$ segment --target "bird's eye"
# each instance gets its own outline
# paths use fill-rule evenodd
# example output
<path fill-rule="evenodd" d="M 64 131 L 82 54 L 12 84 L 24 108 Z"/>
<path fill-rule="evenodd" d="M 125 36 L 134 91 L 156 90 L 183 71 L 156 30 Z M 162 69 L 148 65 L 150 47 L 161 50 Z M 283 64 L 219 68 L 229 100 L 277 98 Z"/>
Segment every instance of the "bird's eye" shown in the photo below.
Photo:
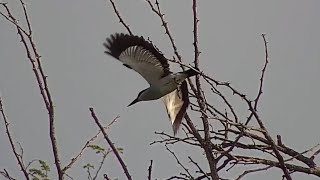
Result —
<path fill-rule="evenodd" d="M 177 84 L 181 84 L 182 83 L 182 79 L 178 78 L 174 78 L 175 83 Z"/>

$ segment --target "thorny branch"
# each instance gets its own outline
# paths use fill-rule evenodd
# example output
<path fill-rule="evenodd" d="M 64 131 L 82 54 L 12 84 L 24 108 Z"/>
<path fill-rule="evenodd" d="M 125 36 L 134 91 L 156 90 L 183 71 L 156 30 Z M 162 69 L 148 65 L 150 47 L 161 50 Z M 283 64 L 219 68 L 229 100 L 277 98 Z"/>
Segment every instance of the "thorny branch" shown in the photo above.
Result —
<path fill-rule="evenodd" d="M 260 84 L 258 94 L 255 100 L 254 99 L 255 104 L 254 102 L 254 108 L 257 112 L 257 108 L 258 102 L 263 92 L 262 91 L 263 87 L 263 83 L 264 79 L 267 66 L 269 62 L 269 56 L 267 43 L 268 43 L 266 39 L 266 35 L 264 34 L 262 34 L 263 42 L 264 40 L 265 54 L 265 61 L 260 78 Z"/>
<path fill-rule="evenodd" d="M 91 179 L 96 180 L 97 179 L 100 172 L 102 168 L 102 167 L 104 164 L 106 158 L 109 153 L 112 152 L 109 148 L 107 152 L 104 152 L 102 153 L 103 155 L 98 168 L 96 172 L 94 177 Z"/>
<path fill-rule="evenodd" d="M 63 172 L 61 166 L 58 150 L 56 137 L 55 133 L 54 116 L 55 115 L 54 110 L 54 106 L 50 91 L 48 85 L 47 81 L 47 77 L 44 72 L 40 58 L 41 58 L 38 52 L 35 44 L 33 39 L 31 25 L 26 8 L 26 4 L 21 0 L 20 0 L 20 4 L 21 4 L 26 22 L 27 22 L 28 30 L 22 30 L 23 28 L 19 25 L 17 20 L 12 14 L 6 3 L 0 3 L 6 10 L 8 15 L 0 14 L 3 16 L 12 23 L 13 23 L 16 28 L 19 35 L 24 46 L 29 60 L 32 66 L 32 69 L 36 78 L 43 100 L 48 112 L 49 120 L 49 124 L 50 132 L 49 132 L 55 163 L 59 178 L 59 180 L 63 180 Z"/>
<path fill-rule="evenodd" d="M 208 120 L 206 114 L 203 113 L 201 117 L 203 121 L 205 136 L 204 141 L 203 138 L 195 131 L 192 132 L 196 133 L 198 138 L 197 138 L 201 145 L 205 151 L 210 168 L 211 169 L 213 173 L 211 175 L 212 179 L 219 179 L 218 175 L 214 172 L 216 168 L 216 164 L 212 151 L 211 147 L 208 142 L 210 141 L 209 127 Z M 164 19 L 164 14 L 162 14 L 160 8 L 158 0 L 155 1 L 156 9 L 150 0 L 146 0 L 148 3 L 151 9 L 154 13 L 158 15 L 161 21 L 162 25 L 165 29 L 165 34 L 167 34 L 169 38 L 175 54 L 178 59 L 178 62 L 182 63 L 182 58 L 180 54 L 179 54 L 173 38 L 169 30 L 167 23 Z M 206 111 L 206 101 L 204 97 L 204 92 L 201 87 L 200 82 L 199 76 L 197 76 L 196 79 L 196 84 L 197 90 L 194 86 L 190 79 L 188 81 L 192 90 L 196 96 L 202 113 Z M 197 17 L 197 1 L 195 0 L 193 2 L 192 10 L 193 8 L 194 26 L 194 37 L 195 57 L 194 61 L 195 65 L 195 68 L 198 69 L 199 59 L 199 57 L 198 59 L 200 53 L 198 49 L 197 28 L 198 21 L 199 21 Z M 189 127 L 192 123 L 193 122 L 187 120 Z M 184 66 L 180 66 L 183 68 L 184 70 Z"/>
<path fill-rule="evenodd" d="M 152 180 L 152 170 L 153 160 L 151 160 L 150 163 L 148 170 L 148 180 Z"/>
<path fill-rule="evenodd" d="M 178 165 L 179 163 L 180 167 L 182 167 L 187 174 L 189 179 L 190 178 L 193 179 L 193 177 L 190 173 L 189 171 L 182 163 L 173 151 L 169 149 L 167 145 L 165 145 L 167 151 L 171 153 L 169 154 L 172 154 L 172 157 L 173 155 L 176 160 Z"/>
<path fill-rule="evenodd" d="M 226 82 L 218 81 L 201 72 L 201 75 L 212 88 L 213 92 L 219 96 L 227 104 L 234 116 L 234 120 L 230 121 L 229 117 L 222 113 L 211 105 L 207 104 L 208 107 L 212 108 L 217 114 L 212 114 L 214 115 L 213 119 L 217 119 L 222 123 L 228 123 L 232 127 L 223 130 L 238 136 L 235 139 L 221 138 L 215 135 L 212 139 L 220 140 L 222 146 L 216 146 L 212 143 L 213 150 L 222 155 L 217 160 L 222 160 L 222 157 L 227 157 L 222 164 L 217 170 L 219 171 L 225 168 L 227 164 L 234 162 L 234 164 L 231 168 L 235 165 L 240 165 L 241 159 L 237 156 L 230 154 L 235 149 L 246 149 L 255 150 L 270 154 L 272 157 L 276 157 L 279 162 L 271 161 L 267 159 L 259 159 L 259 161 L 253 157 L 247 157 L 246 161 L 250 161 L 250 163 L 259 164 L 264 164 L 270 166 L 279 168 L 283 170 L 286 179 L 291 179 L 291 175 L 289 174 L 288 169 L 292 172 L 302 172 L 318 176 L 319 171 L 319 167 L 317 167 L 313 160 L 314 156 L 308 157 L 301 153 L 289 148 L 283 144 L 275 144 L 264 125 L 257 111 L 257 104 L 262 94 L 263 82 L 268 62 L 268 50 L 265 35 L 262 35 L 265 46 L 265 61 L 260 78 L 259 92 L 253 104 L 251 100 L 243 93 L 234 88 L 230 83 Z M 218 90 L 216 86 L 223 86 L 230 90 L 235 95 L 240 97 L 248 107 L 249 111 L 251 114 L 247 119 L 246 123 L 242 124 L 238 118 L 234 109 L 224 96 L 221 91 Z M 160 141 L 154 141 L 157 143 L 168 143 L 172 144 L 179 143 L 186 143 L 193 146 L 192 140 L 200 142 L 201 138 L 196 135 L 197 128 L 193 126 L 190 118 L 186 115 L 186 120 L 196 138 L 194 139 L 188 137 L 188 141 L 184 138 L 166 136 Z M 289 161 L 295 159 L 304 163 L 311 168 L 305 168 L 301 166 L 285 163 L 283 156 L 280 152 L 290 156 Z M 258 122 L 259 126 L 258 128 L 254 128 L 247 125 L 252 118 L 255 118 Z M 243 138 L 252 140 L 255 143 L 251 145 L 241 142 Z M 191 67 L 176 61 L 175 62 L 186 67 Z M 202 179 L 206 177 L 202 175 L 196 179 Z M 245 174 L 252 173 L 249 169 Z M 257 144 L 256 141 L 258 141 L 264 144 Z M 208 173 L 204 175 L 212 175 Z M 199 112 L 204 113 L 204 110 Z M 320 153 L 317 151 L 314 154 Z M 214 131 L 209 133 L 215 133 Z M 224 149 L 228 147 L 230 149 Z M 251 161 L 247 160 L 251 158 Z"/>
<path fill-rule="evenodd" d="M 125 164 L 120 155 L 117 149 L 114 145 L 112 141 L 109 138 L 105 131 L 105 130 L 99 121 L 99 120 L 95 114 L 94 110 L 93 108 L 89 108 L 89 109 L 91 113 L 91 115 L 97 125 L 100 129 L 103 134 L 105 139 L 111 148 L 113 152 L 117 158 L 117 159 L 121 165 L 122 169 L 123 169 L 126 176 L 128 180 L 132 180 L 131 175 L 130 175 L 126 165 Z"/>
<path fill-rule="evenodd" d="M 9 129 L 9 123 L 5 114 L 3 105 L 1 96 L 0 99 L 0 110 L 2 117 L 4 121 L 6 132 L 7 136 L 11 146 L 12 152 L 13 152 L 15 156 L 17 161 L 18 161 L 18 164 L 26 179 L 29 180 L 29 175 L 25 166 L 23 162 L 22 156 L 18 153 L 16 149 L 15 144 L 13 141 L 13 139 L 11 133 Z M 10 177 L 8 173 L 4 173 L 9 177 Z"/>
<path fill-rule="evenodd" d="M 5 178 L 9 180 L 17 180 L 11 176 L 5 168 L 2 172 L 0 169 L 0 174 Z"/>
<path fill-rule="evenodd" d="M 266 55 L 265 58 L 265 62 L 266 62 L 263 68 L 262 73 L 260 80 L 261 81 L 259 91 L 254 107 L 252 105 L 251 101 L 247 100 L 249 99 L 244 98 L 248 105 L 249 109 L 252 113 L 256 119 L 260 127 L 263 131 L 263 133 L 265 137 L 269 142 L 278 160 L 279 160 L 280 166 L 283 171 L 286 178 L 286 179 L 290 180 L 292 179 L 290 175 L 288 170 L 285 165 L 284 160 L 278 149 L 273 140 L 269 134 L 267 130 L 259 116 L 256 110 L 256 107 L 261 94 L 262 94 L 262 88 L 264 73 L 266 69 L 268 62 L 268 55 L 267 42 L 264 34 L 262 34 L 265 46 L 265 51 Z"/>
<path fill-rule="evenodd" d="M 197 92 L 195 92 L 197 97 L 198 104 L 200 108 L 202 114 L 201 117 L 203 123 L 204 133 L 204 141 L 202 144 L 202 146 L 205 151 L 209 165 L 211 173 L 211 178 L 214 180 L 219 180 L 219 178 L 216 165 L 217 163 L 212 153 L 211 139 L 209 131 L 209 126 L 208 117 L 206 113 L 207 109 L 206 102 L 204 95 L 204 91 L 202 89 L 200 81 L 200 77 L 198 74 L 196 77 L 196 82 Z M 193 9 L 193 33 L 194 43 L 193 41 L 195 55 L 194 60 L 195 68 L 199 70 L 199 57 L 200 53 L 198 47 L 198 23 L 199 21 L 197 15 L 197 0 L 193 0 L 192 11 Z"/>
<path fill-rule="evenodd" d="M 282 169 L 285 179 L 291 179 L 291 173 L 298 172 L 314 175 L 320 177 L 320 169 L 314 161 L 315 157 L 320 153 L 320 149 L 316 150 L 316 146 L 300 153 L 282 142 L 280 134 L 276 144 L 268 132 L 258 111 L 258 106 L 263 92 L 265 75 L 269 61 L 268 44 L 265 34 L 262 34 L 265 54 L 264 63 L 260 76 L 260 81 L 257 95 L 252 101 L 245 93 L 241 92 L 228 82 L 219 81 L 199 70 L 199 62 L 198 31 L 197 0 L 192 0 L 193 23 L 194 67 L 184 64 L 176 46 L 172 35 L 161 11 L 159 1 L 155 0 L 155 5 L 150 0 L 146 0 L 152 11 L 159 17 L 172 46 L 174 53 L 178 60 L 170 60 L 180 65 L 183 69 L 186 67 L 193 68 L 201 74 L 196 77 L 195 86 L 191 80 L 188 80 L 193 93 L 190 93 L 191 99 L 194 98 L 198 103 L 192 103 L 192 111 L 201 115 L 203 129 L 199 127 L 195 120 L 192 121 L 188 114 L 185 115 L 186 122 L 184 131 L 186 137 L 180 137 L 172 136 L 163 132 L 157 134 L 162 138 L 150 144 L 163 143 L 167 149 L 175 158 L 177 162 L 184 170 L 179 176 L 173 176 L 168 179 L 210 179 L 225 179 L 217 175 L 223 170 L 228 171 L 236 166 L 243 165 L 261 165 L 266 167 L 246 170 L 236 178 L 240 179 L 249 174 L 274 168 Z M 50 137 L 57 171 L 61 180 L 66 172 L 82 155 L 85 149 L 101 132 L 117 158 L 128 179 L 132 179 L 124 162 L 120 156 L 116 148 L 105 132 L 105 128 L 100 123 L 94 112 L 93 108 L 90 108 L 91 115 L 95 122 L 99 127 L 99 132 L 89 140 L 85 144 L 78 154 L 62 169 L 61 168 L 58 152 L 54 126 L 54 108 L 52 99 L 47 82 L 47 77 L 44 73 L 40 58 L 33 39 L 31 25 L 26 8 L 26 4 L 21 0 L 19 0 L 22 6 L 23 14 L 28 28 L 23 28 L 18 22 L 12 14 L 6 3 L 0 3 L 6 11 L 7 15 L 0 11 L 0 15 L 16 27 L 18 33 L 24 46 L 38 84 L 42 98 L 49 114 L 50 130 Z M 198 163 L 189 156 L 189 163 L 197 168 L 196 173 L 202 174 L 195 178 L 191 169 L 181 161 L 175 153 L 168 148 L 168 144 L 173 145 L 178 143 L 182 143 L 194 148 L 201 147 L 204 151 L 209 167 L 209 172 L 207 172 L 201 163 Z M 235 97 L 239 97 L 247 108 L 249 112 L 248 117 L 243 120 L 238 115 L 236 109 L 224 92 L 225 89 L 231 91 Z M 27 167 L 24 166 L 22 159 L 22 154 L 18 154 L 10 134 L 8 123 L 3 110 L 1 98 L 0 99 L 0 108 L 5 124 L 12 150 L 15 155 L 21 170 L 28 180 Z M 225 104 L 227 109 L 221 109 L 208 102 L 206 98 L 208 93 L 202 89 L 201 79 L 208 84 L 213 95 L 218 97 Z M 113 0 L 109 0 L 121 24 L 125 27 L 130 35 L 132 32 L 121 16 Z M 241 153 L 256 151 L 260 155 L 250 156 L 245 156 Z M 0 172 L 6 179 L 13 179 L 6 170 Z M 151 161 L 148 171 L 148 179 L 152 179 L 151 175 L 153 161 Z M 247 125 L 254 119 L 258 122 L 258 127 Z M 294 160 L 304 163 L 307 167 L 300 165 L 296 165 Z M 110 179 L 105 173 L 104 179 Z M 311 156 L 305 155 L 312 152 Z"/>
<path fill-rule="evenodd" d="M 149 4 L 152 11 L 159 16 L 163 27 L 165 28 L 165 34 L 167 34 L 169 38 L 174 51 L 174 53 L 178 59 L 180 63 L 181 61 L 182 63 L 182 58 L 178 51 L 176 46 L 174 42 L 174 40 L 169 30 L 167 23 L 164 19 L 164 14 L 161 13 L 160 6 L 158 0 L 155 1 L 155 3 L 157 7 L 157 10 L 154 6 L 150 0 L 146 0 L 148 4 Z"/>
<path fill-rule="evenodd" d="M 236 180 L 240 180 L 242 178 L 246 175 L 250 173 L 259 172 L 260 171 L 264 171 L 269 169 L 273 166 L 266 166 L 268 167 L 253 169 L 244 171 Z"/>
<path fill-rule="evenodd" d="M 123 19 L 120 15 L 119 11 L 118 11 L 114 2 L 112 1 L 114 0 L 109 0 L 112 5 L 113 9 L 116 14 L 118 18 L 120 23 L 125 27 L 130 35 L 132 35 L 132 31 L 130 30 L 129 25 L 126 24 Z"/>
<path fill-rule="evenodd" d="M 99 130 L 94 136 L 87 141 L 80 151 L 75 157 L 71 159 L 70 163 L 69 163 L 63 168 L 63 172 L 65 172 L 72 167 L 72 166 L 82 155 L 84 151 L 88 146 L 92 142 L 98 137 L 101 132 L 101 130 Z M 113 123 L 114 123 L 118 120 L 119 116 L 118 116 L 112 120 L 105 128 L 105 129 L 109 129 Z"/>

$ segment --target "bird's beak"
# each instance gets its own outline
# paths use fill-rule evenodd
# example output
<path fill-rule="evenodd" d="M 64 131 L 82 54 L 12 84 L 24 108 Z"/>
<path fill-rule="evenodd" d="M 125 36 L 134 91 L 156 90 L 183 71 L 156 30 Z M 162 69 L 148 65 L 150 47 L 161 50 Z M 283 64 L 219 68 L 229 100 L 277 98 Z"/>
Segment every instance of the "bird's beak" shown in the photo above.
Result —
<path fill-rule="evenodd" d="M 130 103 L 127 107 L 128 107 L 138 102 L 138 98 L 135 99 L 135 100 Z"/>

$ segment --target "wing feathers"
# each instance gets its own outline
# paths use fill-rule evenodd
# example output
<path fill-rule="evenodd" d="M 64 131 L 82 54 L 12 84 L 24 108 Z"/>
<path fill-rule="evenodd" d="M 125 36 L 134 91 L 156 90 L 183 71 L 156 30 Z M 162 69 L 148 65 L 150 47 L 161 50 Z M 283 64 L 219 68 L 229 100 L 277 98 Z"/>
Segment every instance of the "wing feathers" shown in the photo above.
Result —
<path fill-rule="evenodd" d="M 147 41 L 142 37 L 120 33 L 122 34 L 117 33 L 107 38 L 105 43 L 103 44 L 107 50 L 106 53 L 114 57 L 123 63 L 123 65 L 138 72 L 142 76 L 148 81 L 150 85 L 158 82 L 161 78 L 166 76 L 171 73 L 169 69 L 169 65 L 167 59 L 163 55 L 152 43 Z M 168 115 L 172 124 L 173 129 L 175 136 L 179 128 L 186 112 L 189 102 L 187 82 L 183 81 L 177 89 L 170 93 L 162 97 L 164 103 L 166 107 Z M 194 71 L 187 71 L 187 74 L 194 75 Z"/>
<path fill-rule="evenodd" d="M 150 65 L 156 65 L 162 68 L 163 76 L 170 74 L 169 65 L 167 59 L 163 55 L 152 43 L 147 41 L 142 37 L 131 35 L 121 33 L 121 34 L 117 33 L 107 38 L 104 44 L 105 48 L 109 51 L 104 52 L 112 56 L 133 68 L 134 70 L 141 74 L 142 72 L 138 72 L 140 70 L 135 68 L 131 65 L 139 61 L 146 63 L 144 64 L 150 63 Z M 120 58 L 126 55 L 131 58 L 131 64 L 127 62 L 123 62 L 124 60 Z"/>
<path fill-rule="evenodd" d="M 163 69 L 162 65 L 151 52 L 148 51 L 139 46 L 133 46 L 128 48 L 120 54 L 119 59 L 122 62 L 126 65 L 131 67 L 131 68 L 137 72 L 150 84 L 154 84 L 158 82 L 162 77 L 168 74 L 168 72 Z"/>
<path fill-rule="evenodd" d="M 134 70 L 140 74 L 150 84 L 155 84 L 158 80 L 167 75 L 171 73 L 169 69 L 169 65 L 167 60 L 160 51 L 157 50 L 151 43 L 147 41 L 142 37 L 125 34 L 117 34 L 112 35 L 108 38 L 104 44 L 103 44 L 107 49 L 106 53 L 114 57 L 120 61 L 126 66 Z"/>
<path fill-rule="evenodd" d="M 190 102 L 189 101 L 188 92 L 187 83 L 188 82 L 184 81 L 178 89 L 168 94 L 162 98 L 165 104 L 167 112 L 173 127 L 174 134 L 176 134 L 180 126 L 186 112 L 188 106 Z"/>

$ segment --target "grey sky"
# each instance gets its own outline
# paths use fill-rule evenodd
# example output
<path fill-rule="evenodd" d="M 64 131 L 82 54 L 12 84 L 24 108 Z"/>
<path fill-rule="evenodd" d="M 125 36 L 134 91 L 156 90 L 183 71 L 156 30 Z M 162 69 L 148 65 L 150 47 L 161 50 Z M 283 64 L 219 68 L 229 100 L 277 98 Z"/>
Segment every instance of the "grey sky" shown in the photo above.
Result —
<path fill-rule="evenodd" d="M 102 44 L 106 37 L 115 32 L 126 32 L 115 15 L 109 2 L 102 0 L 87 1 L 81 0 L 64 1 L 60 0 L 33 0 L 28 2 L 28 8 L 35 38 L 45 69 L 56 107 L 56 127 L 62 163 L 66 164 L 80 149 L 89 138 L 96 133 L 97 128 L 90 116 L 88 107 L 93 106 L 101 120 L 108 122 L 120 114 L 120 119 L 109 132 L 111 138 L 116 145 L 124 148 L 123 156 L 134 179 L 146 179 L 149 160 L 154 159 L 154 177 L 160 179 L 167 178 L 175 174 L 179 168 L 171 155 L 160 145 L 149 146 L 149 143 L 157 139 L 153 132 L 158 131 L 172 132 L 164 107 L 161 101 L 139 103 L 129 108 L 126 107 L 147 84 L 139 75 L 123 66 L 118 62 L 105 54 Z M 230 81 L 233 85 L 252 97 L 256 95 L 259 81 L 259 76 L 264 60 L 264 48 L 261 34 L 265 33 L 269 42 L 270 64 L 267 71 L 264 92 L 260 107 L 264 122 L 272 135 L 281 134 L 284 142 L 297 150 L 302 151 L 320 142 L 319 121 L 320 84 L 318 80 L 320 76 L 320 20 L 320 1 L 315 0 L 303 1 L 294 0 L 288 1 L 208 1 L 199 1 L 199 42 L 201 67 L 203 71 L 211 75 L 217 80 Z M 50 162 L 51 170 L 55 171 L 49 142 L 47 113 L 43 105 L 33 73 L 15 28 L 1 17 L 0 22 L 0 89 L 8 118 L 11 123 L 10 127 L 15 139 L 21 143 L 25 150 L 24 154 L 26 162 L 36 158 Z M 116 2 L 122 16 L 136 34 L 149 37 L 169 59 L 174 55 L 171 46 L 160 24 L 159 18 L 152 13 L 147 3 L 142 0 L 122 1 Z M 160 4 L 172 34 L 185 63 L 191 63 L 193 59 L 192 18 L 191 1 L 175 1 L 163 0 Z M 16 161 L 10 149 L 1 118 L 0 135 L 0 169 L 6 168 L 17 177 L 21 177 Z M 81 168 L 85 163 L 99 160 L 94 153 L 90 152 L 85 154 L 70 174 L 77 179 L 84 179 L 85 171 Z M 103 168 L 111 177 L 123 178 L 123 172 L 111 154 Z M 192 149 L 187 146 L 174 146 L 173 150 L 186 160 L 188 154 L 194 157 L 200 162 L 205 162 L 201 156 L 201 151 Z M 247 176 L 245 179 L 281 179 L 281 173 L 278 169 Z M 10 1 L 9 6 L 21 17 L 20 6 L 17 1 Z M 292 178 L 310 180 L 317 178 L 296 173 Z M 226 174 L 232 179 L 237 174 Z M 178 69 L 178 65 L 173 65 L 174 70 Z M 102 139 L 97 143 L 106 144 Z M 246 112 L 238 112 L 245 117 Z M 240 105 L 236 99 L 235 104 Z"/>

